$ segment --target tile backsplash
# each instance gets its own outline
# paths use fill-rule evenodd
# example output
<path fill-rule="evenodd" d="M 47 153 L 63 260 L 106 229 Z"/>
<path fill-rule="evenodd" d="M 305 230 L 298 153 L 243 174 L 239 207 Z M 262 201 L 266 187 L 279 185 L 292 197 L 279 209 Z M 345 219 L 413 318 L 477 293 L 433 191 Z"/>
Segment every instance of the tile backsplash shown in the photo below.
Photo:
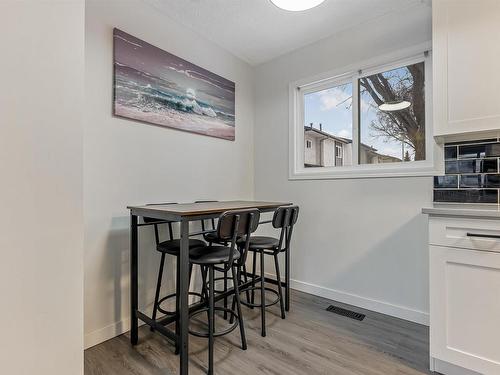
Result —
<path fill-rule="evenodd" d="M 487 203 L 500 204 L 500 143 L 499 139 L 492 139 L 490 140 L 471 141 L 445 144 L 444 148 L 445 164 L 445 176 L 434 176 L 434 202 L 471 203 Z"/>

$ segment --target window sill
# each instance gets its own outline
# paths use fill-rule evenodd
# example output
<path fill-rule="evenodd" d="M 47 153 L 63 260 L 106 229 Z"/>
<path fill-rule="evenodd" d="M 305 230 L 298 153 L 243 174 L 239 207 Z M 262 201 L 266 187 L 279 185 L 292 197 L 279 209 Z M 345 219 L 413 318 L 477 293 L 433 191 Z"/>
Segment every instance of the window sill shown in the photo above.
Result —
<path fill-rule="evenodd" d="M 338 168 L 328 168 L 322 167 L 316 168 L 305 168 L 295 171 L 290 172 L 288 180 L 313 180 L 336 179 L 355 179 L 378 178 L 390 178 L 413 177 L 427 177 L 442 174 L 443 172 L 433 167 L 394 168 L 368 168 L 364 167 Z"/>

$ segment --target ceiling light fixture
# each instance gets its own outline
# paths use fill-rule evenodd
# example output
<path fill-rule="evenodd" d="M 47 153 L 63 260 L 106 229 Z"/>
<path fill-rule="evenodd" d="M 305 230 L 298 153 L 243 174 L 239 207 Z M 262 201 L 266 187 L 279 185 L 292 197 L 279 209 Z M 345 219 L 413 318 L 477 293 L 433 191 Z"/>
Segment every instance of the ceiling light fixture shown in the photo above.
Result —
<path fill-rule="evenodd" d="M 319 5 L 326 0 L 270 0 L 273 4 L 282 9 L 289 11 L 302 11 L 310 9 L 315 7 Z"/>
<path fill-rule="evenodd" d="M 398 111 L 406 109 L 410 107 L 411 103 L 405 100 L 401 101 L 387 102 L 380 105 L 379 108 L 382 111 L 390 112 L 393 111 Z"/>

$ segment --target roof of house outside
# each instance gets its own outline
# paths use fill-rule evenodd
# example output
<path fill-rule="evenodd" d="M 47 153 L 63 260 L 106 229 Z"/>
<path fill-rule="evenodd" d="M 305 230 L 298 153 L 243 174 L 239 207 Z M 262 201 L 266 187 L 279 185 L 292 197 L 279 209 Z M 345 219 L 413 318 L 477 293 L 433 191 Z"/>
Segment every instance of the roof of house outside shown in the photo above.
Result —
<path fill-rule="evenodd" d="M 305 132 L 311 132 L 325 137 L 331 139 L 347 144 L 352 143 L 352 140 L 334 135 L 319 129 L 313 127 L 312 125 L 309 126 L 305 125 L 304 128 Z M 389 155 L 382 154 L 378 153 L 378 150 L 371 146 L 361 143 L 361 146 L 368 152 L 370 152 L 388 161 L 400 162 L 403 161 L 399 158 Z"/>
<path fill-rule="evenodd" d="M 333 135 L 322 130 L 315 128 L 311 126 L 304 126 L 304 131 L 309 132 L 316 133 L 316 135 L 320 135 L 330 139 L 336 140 L 342 142 L 346 144 L 348 143 L 352 143 L 352 140 L 345 138 Z"/>

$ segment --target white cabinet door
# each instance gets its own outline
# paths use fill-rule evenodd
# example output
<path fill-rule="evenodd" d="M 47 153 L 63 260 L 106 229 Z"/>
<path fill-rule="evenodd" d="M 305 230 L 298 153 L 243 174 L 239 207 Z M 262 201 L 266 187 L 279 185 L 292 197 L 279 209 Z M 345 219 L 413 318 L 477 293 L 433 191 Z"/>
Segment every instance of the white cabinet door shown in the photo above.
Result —
<path fill-rule="evenodd" d="M 431 322 L 430 337 L 430 351 L 432 357 L 484 374 L 500 374 L 500 253 L 435 246 L 430 246 L 430 318 Z"/>
<path fill-rule="evenodd" d="M 500 129 L 500 14 L 500 0 L 433 0 L 433 63 L 434 99 L 434 136 L 444 136 L 458 133 L 483 132 L 489 136 L 498 136 Z"/>

